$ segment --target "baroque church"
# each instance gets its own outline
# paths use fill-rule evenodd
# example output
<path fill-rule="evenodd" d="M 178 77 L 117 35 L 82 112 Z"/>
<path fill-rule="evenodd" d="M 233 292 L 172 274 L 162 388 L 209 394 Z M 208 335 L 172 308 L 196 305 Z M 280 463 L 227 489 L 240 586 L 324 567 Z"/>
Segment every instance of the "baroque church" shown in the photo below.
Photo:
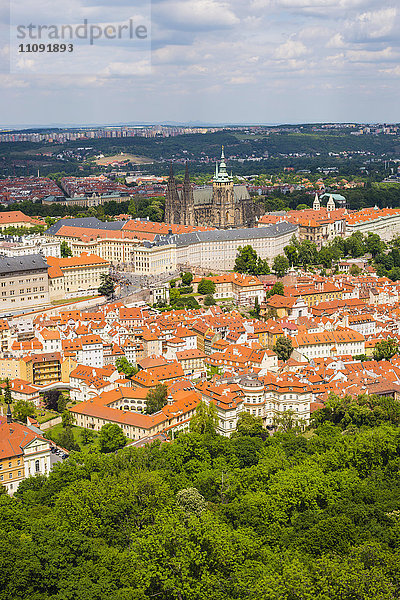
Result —
<path fill-rule="evenodd" d="M 194 188 L 190 181 L 187 163 L 184 181 L 182 186 L 178 186 L 174 176 L 173 168 L 171 164 L 166 194 L 165 219 L 166 223 L 194 226 L 210 226 L 223 229 L 254 226 L 257 218 L 264 212 L 262 205 L 253 201 L 245 185 L 234 185 L 233 176 L 228 174 L 224 154 L 224 149 L 222 148 L 221 161 L 217 163 L 212 186 Z"/>

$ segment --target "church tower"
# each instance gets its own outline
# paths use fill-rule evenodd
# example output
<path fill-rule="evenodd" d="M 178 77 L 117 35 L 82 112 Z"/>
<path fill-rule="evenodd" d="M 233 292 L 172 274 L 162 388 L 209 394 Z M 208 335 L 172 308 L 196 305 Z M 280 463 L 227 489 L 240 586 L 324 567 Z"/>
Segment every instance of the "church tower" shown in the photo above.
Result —
<path fill-rule="evenodd" d="M 176 224 L 180 223 L 181 207 L 180 205 L 181 203 L 174 175 L 173 167 L 171 162 L 169 176 L 167 184 L 166 194 L 165 213 L 165 223 Z"/>
<path fill-rule="evenodd" d="M 181 201 L 181 207 L 180 222 L 186 225 L 195 225 L 195 220 L 194 197 L 193 190 L 189 175 L 188 163 L 186 162 L 185 176 L 182 190 Z"/>
<path fill-rule="evenodd" d="M 335 204 L 334 200 L 332 195 L 330 195 L 327 205 L 327 211 L 330 212 L 334 211 L 336 207 Z"/>
<path fill-rule="evenodd" d="M 224 148 L 222 147 L 221 159 L 219 164 L 216 165 L 216 171 L 213 180 L 212 209 L 213 218 L 212 220 L 215 226 L 223 228 L 228 228 L 233 227 L 242 219 L 236 217 L 235 210 L 233 177 L 228 174 L 225 161 Z"/>
<path fill-rule="evenodd" d="M 319 198 L 317 193 L 316 192 L 313 204 L 313 210 L 318 211 L 316 210 L 320 210 L 321 207 Z"/>

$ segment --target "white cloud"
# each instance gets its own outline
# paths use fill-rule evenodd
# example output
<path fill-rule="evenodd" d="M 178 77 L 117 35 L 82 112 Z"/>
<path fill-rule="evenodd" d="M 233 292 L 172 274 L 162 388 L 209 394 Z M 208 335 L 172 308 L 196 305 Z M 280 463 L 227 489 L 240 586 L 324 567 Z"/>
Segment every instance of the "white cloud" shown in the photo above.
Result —
<path fill-rule="evenodd" d="M 300 41 L 289 40 L 278 47 L 275 52 L 275 57 L 279 59 L 288 59 L 297 58 L 305 55 L 308 51 L 306 46 Z"/>
<path fill-rule="evenodd" d="M 353 19 L 349 19 L 345 22 L 344 31 L 344 36 L 346 40 L 358 42 L 375 41 L 394 34 L 397 39 L 400 32 L 400 27 L 398 19 L 399 14 L 397 8 L 393 7 L 388 7 L 378 10 L 366 12 L 356 15 Z"/>
<path fill-rule="evenodd" d="M 153 5 L 153 15 L 157 23 L 162 23 L 168 27 L 175 29 L 194 30 L 228 29 L 238 25 L 240 21 L 229 5 L 229 3 L 218 0 L 173 0 Z"/>

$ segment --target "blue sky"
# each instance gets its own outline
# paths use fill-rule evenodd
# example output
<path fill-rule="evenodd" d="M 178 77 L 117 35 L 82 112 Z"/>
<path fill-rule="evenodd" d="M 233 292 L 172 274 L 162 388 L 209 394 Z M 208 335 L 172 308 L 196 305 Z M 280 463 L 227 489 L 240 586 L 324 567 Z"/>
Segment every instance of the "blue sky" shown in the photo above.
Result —
<path fill-rule="evenodd" d="M 0 125 L 145 121 L 187 121 L 244 123 L 313 122 L 327 121 L 400 122 L 400 2 L 383 3 L 378 0 L 249 0 L 158 0 L 151 4 L 151 69 L 147 50 L 140 58 L 128 41 L 99 43 L 91 55 L 89 47 L 80 47 L 79 75 L 66 61 L 49 75 L 35 65 L 35 57 L 24 63 L 20 73 L 14 63 L 13 73 L 0 73 Z M 67 4 L 50 0 L 19 0 L 12 16 L 14 23 L 78 23 L 87 18 L 93 23 L 121 23 L 132 17 L 137 22 L 147 19 L 149 7 L 144 0 L 134 4 L 126 0 L 70 0 Z M 3 29 L 0 39 L 0 56 L 5 64 L 11 53 Z M 4 24 L 7 18 L 5 10 L 0 16 Z"/>

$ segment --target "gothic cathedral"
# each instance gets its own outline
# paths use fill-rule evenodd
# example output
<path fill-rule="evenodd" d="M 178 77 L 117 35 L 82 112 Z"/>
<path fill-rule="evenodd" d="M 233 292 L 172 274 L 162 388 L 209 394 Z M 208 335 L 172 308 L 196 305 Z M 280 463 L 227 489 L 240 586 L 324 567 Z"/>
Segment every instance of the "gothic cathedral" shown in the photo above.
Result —
<path fill-rule="evenodd" d="M 262 206 L 254 202 L 249 195 L 247 188 L 243 185 L 234 185 L 232 175 L 228 174 L 225 161 L 224 151 L 222 147 L 221 161 L 217 163 L 212 187 L 208 186 L 194 188 L 190 181 L 187 163 L 183 185 L 177 185 L 171 164 L 166 195 L 165 219 L 166 223 L 196 226 L 209 226 L 226 229 L 240 227 L 251 227 L 255 225 L 257 217 L 262 214 Z"/>

